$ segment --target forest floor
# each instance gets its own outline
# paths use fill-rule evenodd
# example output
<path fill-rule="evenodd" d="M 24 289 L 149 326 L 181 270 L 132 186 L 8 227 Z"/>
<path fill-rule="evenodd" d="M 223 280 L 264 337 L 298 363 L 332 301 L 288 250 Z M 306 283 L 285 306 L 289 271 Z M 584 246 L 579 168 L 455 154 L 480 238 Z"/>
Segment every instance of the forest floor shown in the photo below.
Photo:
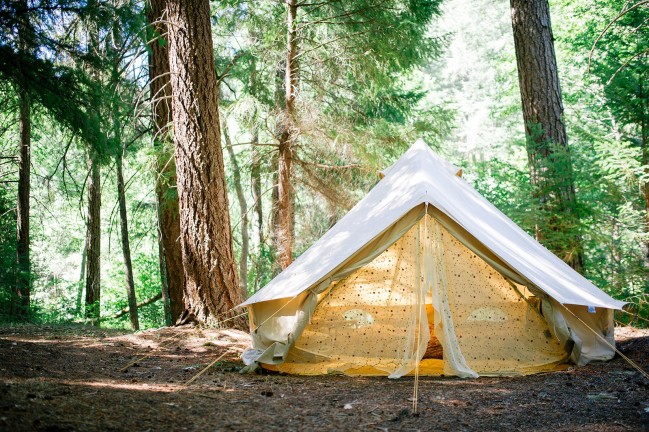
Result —
<path fill-rule="evenodd" d="M 464 430 L 638 431 L 649 430 L 649 382 L 619 356 L 610 362 L 556 372 L 518 377 L 481 378 L 473 380 L 421 376 L 419 383 L 419 415 L 412 415 L 413 377 L 398 379 L 336 376 L 302 377 L 269 373 L 241 375 L 239 355 L 249 344 L 249 336 L 243 332 L 190 327 L 166 328 L 130 334 L 79 326 L 26 326 L 0 327 L 0 431 L 169 431 L 270 430 L 295 431 L 376 430 L 380 431 L 433 430 L 459 431 Z M 616 331 L 619 349 L 643 368 L 649 370 L 649 331 L 619 327 Z M 184 384 L 224 353 L 221 359 L 189 385 Z"/>

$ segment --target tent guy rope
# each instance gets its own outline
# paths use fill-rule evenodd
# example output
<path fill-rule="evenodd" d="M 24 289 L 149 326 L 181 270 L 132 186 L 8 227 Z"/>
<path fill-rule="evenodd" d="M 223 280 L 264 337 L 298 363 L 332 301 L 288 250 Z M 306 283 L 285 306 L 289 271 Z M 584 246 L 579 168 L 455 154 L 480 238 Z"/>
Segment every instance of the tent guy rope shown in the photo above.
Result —
<path fill-rule="evenodd" d="M 615 351 L 621 357 L 630 365 L 635 369 L 649 381 L 649 374 L 636 363 L 616 348 L 614 344 L 609 343 L 605 338 L 580 318 L 564 305 L 560 303 L 560 305 L 580 322 L 601 340 Z"/>
<path fill-rule="evenodd" d="M 167 342 L 177 338 L 184 333 L 177 333 L 175 335 L 163 340 L 157 347 L 153 349 L 154 350 L 146 355 L 140 357 L 124 366 L 123 368 L 119 369 L 119 372 L 123 372 L 125 371 L 130 367 L 137 363 L 150 357 L 156 352 L 164 346 Z"/>

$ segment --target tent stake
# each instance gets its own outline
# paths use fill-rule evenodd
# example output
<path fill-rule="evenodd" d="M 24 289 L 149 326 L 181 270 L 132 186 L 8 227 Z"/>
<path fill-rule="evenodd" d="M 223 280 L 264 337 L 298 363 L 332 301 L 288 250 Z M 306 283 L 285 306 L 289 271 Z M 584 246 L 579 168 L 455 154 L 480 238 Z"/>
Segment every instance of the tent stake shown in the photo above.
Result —
<path fill-rule="evenodd" d="M 232 351 L 228 350 L 225 352 L 209 364 L 197 374 L 195 375 L 190 379 L 186 382 L 183 384 L 186 386 L 190 384 L 194 381 L 220 360 L 226 355 Z"/>

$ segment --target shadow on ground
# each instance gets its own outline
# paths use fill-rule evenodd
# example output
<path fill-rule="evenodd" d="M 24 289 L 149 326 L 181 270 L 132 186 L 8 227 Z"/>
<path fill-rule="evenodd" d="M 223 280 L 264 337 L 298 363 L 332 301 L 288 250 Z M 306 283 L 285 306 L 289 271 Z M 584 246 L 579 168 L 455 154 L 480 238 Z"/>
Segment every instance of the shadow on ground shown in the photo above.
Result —
<path fill-rule="evenodd" d="M 302 377 L 273 374 L 240 375 L 239 353 L 249 344 L 249 336 L 242 332 L 187 327 L 162 329 L 134 334 L 122 334 L 84 327 L 19 326 L 0 328 L 0 430 L 23 431 L 79 431 L 286 430 L 290 431 L 327 430 L 471 430 L 634 431 L 649 430 L 649 381 L 619 357 L 608 363 L 526 377 L 461 379 L 421 377 L 419 383 L 418 415 L 411 415 L 413 378 L 398 379 L 334 376 Z M 624 329 L 618 343 L 622 352 L 645 369 L 649 368 L 649 332 Z M 224 353 L 221 359 L 190 385 L 184 384 Z"/>

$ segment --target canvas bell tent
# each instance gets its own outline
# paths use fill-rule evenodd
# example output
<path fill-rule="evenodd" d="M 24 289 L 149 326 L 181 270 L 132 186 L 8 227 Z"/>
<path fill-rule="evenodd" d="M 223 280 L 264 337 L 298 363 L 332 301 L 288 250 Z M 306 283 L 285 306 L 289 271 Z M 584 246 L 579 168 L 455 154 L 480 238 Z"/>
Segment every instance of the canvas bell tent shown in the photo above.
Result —
<path fill-rule="evenodd" d="M 461 178 L 461 171 L 435 154 L 423 141 L 418 141 L 390 168 L 376 186 L 345 217 L 271 282 L 242 304 L 249 309 L 253 347 L 243 355 L 247 363 L 295 374 L 340 373 L 399 377 L 409 373 L 454 375 L 464 377 L 533 373 L 552 369 L 569 359 L 580 366 L 594 360 L 608 360 L 614 355 L 613 312 L 625 304 L 608 296 L 529 236 Z"/>

